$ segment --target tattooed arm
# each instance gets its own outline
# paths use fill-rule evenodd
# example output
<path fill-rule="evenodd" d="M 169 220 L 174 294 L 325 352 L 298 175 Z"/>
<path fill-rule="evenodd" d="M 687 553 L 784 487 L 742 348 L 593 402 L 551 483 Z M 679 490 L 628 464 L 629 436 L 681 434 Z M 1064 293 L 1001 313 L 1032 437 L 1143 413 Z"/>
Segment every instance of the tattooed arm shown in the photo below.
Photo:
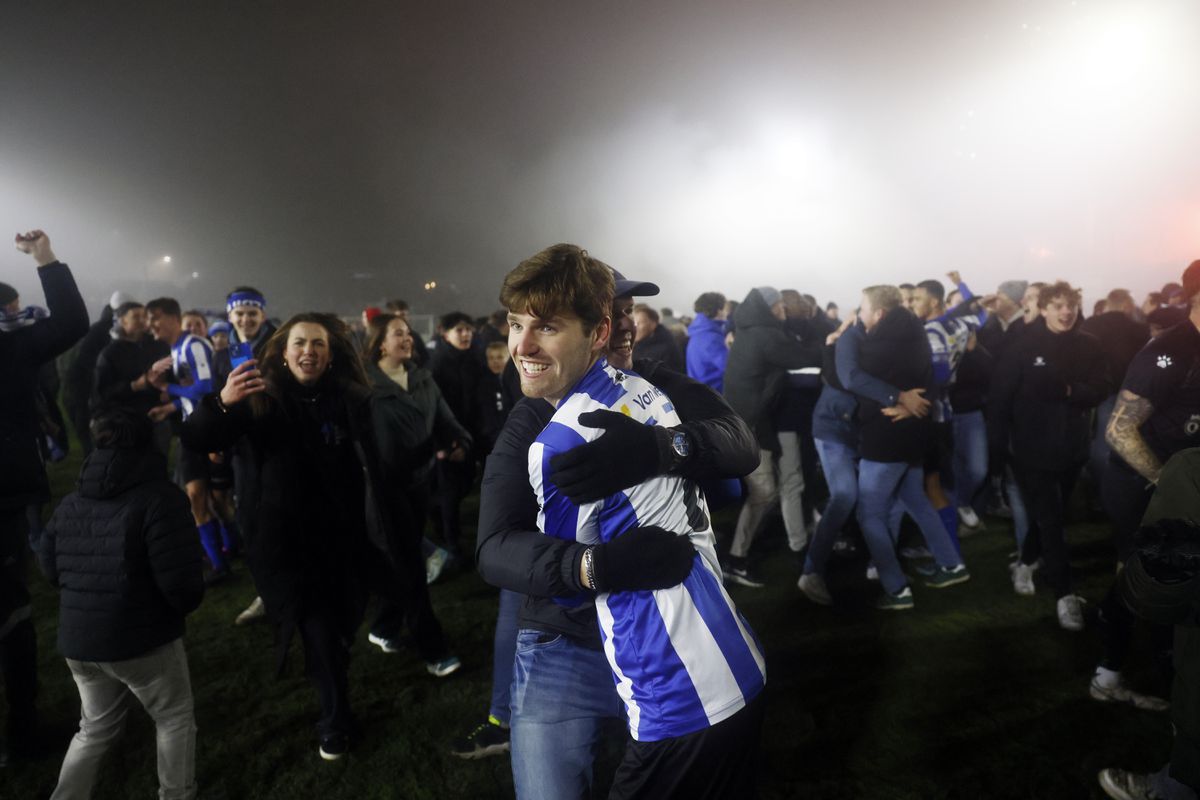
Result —
<path fill-rule="evenodd" d="M 1154 408 L 1149 400 L 1123 388 L 1118 395 L 1117 401 L 1106 430 L 1106 441 L 1110 446 L 1127 464 L 1152 483 L 1157 483 L 1162 469 L 1162 465 L 1140 433 L 1139 428 L 1153 414 Z"/>

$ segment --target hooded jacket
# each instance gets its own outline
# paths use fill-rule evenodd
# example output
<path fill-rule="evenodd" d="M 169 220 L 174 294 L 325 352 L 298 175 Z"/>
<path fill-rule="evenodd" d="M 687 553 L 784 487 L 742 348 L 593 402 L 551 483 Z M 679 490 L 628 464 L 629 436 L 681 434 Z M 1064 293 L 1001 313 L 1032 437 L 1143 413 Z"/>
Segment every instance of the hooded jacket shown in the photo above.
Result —
<path fill-rule="evenodd" d="M 860 367 L 866 373 L 895 387 L 901 392 L 916 388 L 932 389 L 933 383 L 932 353 L 923 323 L 907 309 L 900 307 L 889 312 L 863 338 L 860 349 Z M 932 421 L 930 417 L 906 419 L 896 422 L 882 413 L 883 406 L 875 400 L 863 396 L 859 401 L 860 453 L 863 459 L 886 463 L 904 462 L 913 465 L 921 463 L 932 436 Z"/>
<path fill-rule="evenodd" d="M 708 386 L 719 393 L 723 391 L 724 376 L 729 351 L 725 343 L 726 332 L 724 324 L 720 321 L 711 319 L 702 313 L 698 313 L 688 328 L 688 344 L 686 350 L 686 366 L 688 376 Z"/>
<path fill-rule="evenodd" d="M 788 370 L 802 367 L 806 362 L 806 354 L 800 343 L 785 331 L 783 322 L 772 315 L 771 310 L 757 289 L 752 289 L 734 313 L 736 335 L 728 356 L 724 381 L 726 398 L 730 405 L 746 422 L 755 435 L 761 449 L 774 451 L 779 447 L 772 414 L 781 398 Z"/>
<path fill-rule="evenodd" d="M 37 552 L 44 573 L 60 591 L 58 649 L 67 658 L 84 661 L 116 661 L 134 658 L 184 635 L 184 617 L 198 606 L 203 596 L 202 555 L 187 496 L 167 478 L 165 459 L 154 450 L 96 449 L 84 462 L 75 491 L 61 501 L 41 538 Z"/>

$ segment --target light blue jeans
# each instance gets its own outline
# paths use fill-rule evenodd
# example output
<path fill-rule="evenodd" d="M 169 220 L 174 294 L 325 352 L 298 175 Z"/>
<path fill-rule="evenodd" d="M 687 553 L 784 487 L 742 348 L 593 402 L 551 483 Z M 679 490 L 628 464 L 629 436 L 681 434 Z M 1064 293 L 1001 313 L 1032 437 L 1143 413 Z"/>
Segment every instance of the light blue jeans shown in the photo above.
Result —
<path fill-rule="evenodd" d="M 897 558 L 889 524 L 896 514 L 898 505 L 913 518 L 921 530 L 926 543 L 939 565 L 948 568 L 959 566 L 962 561 L 944 525 L 925 494 L 922 468 L 904 463 L 883 463 L 862 459 L 859 466 L 858 520 L 874 564 L 877 568 L 883 588 L 892 595 L 901 592 L 908 582 Z"/>
<path fill-rule="evenodd" d="M 815 444 L 829 490 L 830 495 L 825 511 L 817 525 L 804 565 L 804 574 L 816 573 L 824 576 L 832 549 L 841 530 L 853 512 L 858 498 L 857 452 L 855 448 L 837 442 L 815 439 Z"/>
<path fill-rule="evenodd" d="M 988 470 L 988 448 L 986 424 L 982 410 L 955 414 L 953 418 L 954 456 L 954 474 L 955 506 L 960 507 L 973 506 L 972 501 L 986 479 Z"/>
<path fill-rule="evenodd" d="M 624 716 L 624 706 L 617 692 L 613 675 L 603 651 L 586 647 L 569 638 L 522 628 L 518 633 L 511 696 L 511 759 L 516 796 L 521 800 L 568 800 L 591 797 L 593 765 L 602 725 L 606 720 Z"/>
<path fill-rule="evenodd" d="M 489 714 L 505 725 L 510 724 L 511 712 L 511 691 L 520 611 L 524 595 L 501 588 L 499 595 L 499 603 L 494 638 L 493 671 L 492 695 Z"/>

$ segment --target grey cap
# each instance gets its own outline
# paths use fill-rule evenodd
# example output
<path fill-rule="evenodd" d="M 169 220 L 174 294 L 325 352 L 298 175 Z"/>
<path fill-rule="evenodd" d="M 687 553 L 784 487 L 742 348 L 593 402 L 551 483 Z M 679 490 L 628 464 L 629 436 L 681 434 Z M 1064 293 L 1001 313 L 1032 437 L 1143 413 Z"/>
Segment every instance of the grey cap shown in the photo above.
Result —
<path fill-rule="evenodd" d="M 1020 305 L 1029 286 L 1029 282 L 1025 280 L 1009 280 L 999 284 L 997 292 L 1008 297 L 1015 304 Z"/>
<path fill-rule="evenodd" d="M 112 292 L 109 302 L 109 305 L 114 311 L 126 303 L 133 301 L 133 298 L 127 294 L 119 290 Z"/>
<path fill-rule="evenodd" d="M 773 287 L 769 286 L 763 286 L 759 287 L 755 287 L 755 291 L 757 291 L 769 307 L 774 305 L 782 300 L 781 293 Z"/>

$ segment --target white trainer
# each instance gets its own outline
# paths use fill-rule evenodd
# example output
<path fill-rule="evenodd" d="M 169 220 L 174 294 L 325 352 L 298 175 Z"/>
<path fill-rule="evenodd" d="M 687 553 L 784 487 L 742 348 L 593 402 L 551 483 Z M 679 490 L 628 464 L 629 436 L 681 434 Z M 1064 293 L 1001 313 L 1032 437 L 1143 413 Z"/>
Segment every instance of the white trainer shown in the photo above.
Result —
<path fill-rule="evenodd" d="M 831 606 L 833 601 L 826 584 L 821 575 L 814 573 L 809 573 L 801 576 L 797 584 L 799 589 L 811 602 L 825 606 Z"/>
<path fill-rule="evenodd" d="M 1081 598 L 1075 595 L 1067 595 L 1057 600 L 1057 615 L 1060 626 L 1065 630 L 1074 631 L 1082 631 L 1084 627 L 1084 619 L 1082 606 L 1083 602 Z"/>
<path fill-rule="evenodd" d="M 1103 702 L 1111 702 L 1127 704 L 1141 710 L 1160 712 L 1169 710 L 1170 706 L 1169 702 L 1162 698 L 1133 691 L 1125 686 L 1119 673 L 1109 672 L 1105 676 L 1098 668 L 1092 679 L 1089 689 L 1089 695 L 1096 700 Z"/>
<path fill-rule="evenodd" d="M 1024 596 L 1031 596 L 1035 594 L 1035 587 L 1033 577 L 1034 567 L 1029 565 L 1022 564 L 1018 562 L 1013 567 L 1011 571 L 1011 577 L 1014 590 L 1016 594 Z"/>
<path fill-rule="evenodd" d="M 961 523 L 968 528 L 976 528 L 980 526 L 981 521 L 974 509 L 968 506 L 958 507 L 957 512 Z"/>

